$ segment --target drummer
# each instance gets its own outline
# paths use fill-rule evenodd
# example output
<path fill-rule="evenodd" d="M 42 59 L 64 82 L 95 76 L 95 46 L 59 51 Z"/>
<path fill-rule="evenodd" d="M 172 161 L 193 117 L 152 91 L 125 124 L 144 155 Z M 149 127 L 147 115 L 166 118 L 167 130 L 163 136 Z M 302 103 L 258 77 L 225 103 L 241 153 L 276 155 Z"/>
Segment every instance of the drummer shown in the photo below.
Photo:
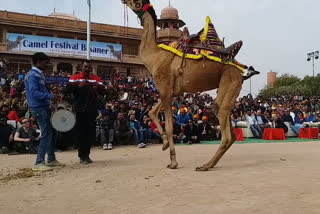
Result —
<path fill-rule="evenodd" d="M 103 84 L 101 80 L 97 75 L 91 74 L 92 70 L 92 64 L 90 60 L 85 60 L 82 64 L 82 72 L 71 76 L 67 85 L 66 94 L 72 94 L 74 109 L 76 113 L 76 119 L 75 134 L 77 138 L 78 148 L 78 155 L 80 159 L 80 164 L 88 164 L 93 163 L 89 156 L 90 154 L 91 147 L 96 137 L 96 124 L 95 120 L 98 115 L 97 106 L 97 98 L 98 94 L 104 94 L 105 90 Z"/>
<path fill-rule="evenodd" d="M 28 105 L 40 128 L 42 135 L 40 141 L 37 157 L 35 164 L 32 170 L 37 171 L 48 171 L 53 169 L 50 167 L 60 166 L 64 166 L 66 165 L 57 161 L 54 153 L 55 149 L 53 138 L 53 132 L 50 120 L 51 113 L 49 108 L 50 104 L 49 100 L 54 100 L 56 99 L 55 95 L 49 93 L 45 85 L 45 77 L 43 72 L 48 69 L 49 57 L 45 54 L 41 52 L 33 54 L 32 59 L 33 67 L 26 75 L 24 81 Z M 45 156 L 46 152 L 48 157 L 46 165 L 45 161 Z"/>

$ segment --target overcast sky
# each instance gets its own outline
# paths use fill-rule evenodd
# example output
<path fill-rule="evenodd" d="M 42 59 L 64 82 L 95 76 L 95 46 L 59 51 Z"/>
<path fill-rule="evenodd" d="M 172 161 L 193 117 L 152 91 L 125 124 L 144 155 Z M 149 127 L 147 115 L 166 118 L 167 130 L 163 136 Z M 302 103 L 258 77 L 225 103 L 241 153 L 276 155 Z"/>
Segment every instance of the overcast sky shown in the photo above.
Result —
<path fill-rule="evenodd" d="M 286 73 L 291 73 L 301 77 L 308 75 L 312 75 L 312 63 L 306 61 L 307 53 L 320 49 L 320 0 L 221 0 L 172 0 L 171 5 L 179 10 L 180 18 L 185 21 L 191 33 L 195 33 L 204 27 L 206 15 L 210 16 L 221 39 L 225 36 L 225 44 L 229 45 L 239 40 L 243 40 L 244 44 L 237 57 L 237 60 L 245 64 L 254 66 L 257 70 L 262 71 L 261 75 L 252 78 L 252 93 L 256 94 L 266 85 L 267 73 L 271 70 L 276 72 L 280 75 Z M 87 20 L 87 0 L 0 0 L 0 10 L 4 10 L 41 15 L 49 15 L 55 7 L 57 12 L 73 13 L 73 9 L 77 16 L 83 20 Z M 120 25 L 124 25 L 124 10 L 121 0 L 92 0 L 92 21 L 102 23 Z M 159 18 L 161 10 L 168 5 L 169 0 L 151 0 Z M 137 21 L 136 15 L 129 10 L 129 27 L 140 27 Z M 241 94 L 245 94 L 249 93 L 249 81 L 244 83 Z M 315 74 L 320 73 L 319 60 L 315 60 Z"/>

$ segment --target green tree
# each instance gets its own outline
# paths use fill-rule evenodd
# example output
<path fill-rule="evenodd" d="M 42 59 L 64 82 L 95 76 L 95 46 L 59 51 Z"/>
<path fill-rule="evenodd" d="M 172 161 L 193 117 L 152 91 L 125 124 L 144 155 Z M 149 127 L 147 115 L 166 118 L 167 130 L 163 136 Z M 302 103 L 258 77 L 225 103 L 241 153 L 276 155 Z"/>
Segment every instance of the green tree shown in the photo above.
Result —
<path fill-rule="evenodd" d="M 261 96 L 266 99 L 270 98 L 273 96 L 284 96 L 288 95 L 295 96 L 319 96 L 320 94 L 320 75 L 316 75 L 318 76 L 314 77 L 307 76 L 302 80 L 296 76 L 288 74 L 285 74 L 276 79 L 274 87 L 266 87 L 261 90 L 260 93 Z"/>
<path fill-rule="evenodd" d="M 288 86 L 292 85 L 296 83 L 299 83 L 301 81 L 298 77 L 291 74 L 283 74 L 283 75 L 276 79 L 275 86 L 276 87 Z"/>

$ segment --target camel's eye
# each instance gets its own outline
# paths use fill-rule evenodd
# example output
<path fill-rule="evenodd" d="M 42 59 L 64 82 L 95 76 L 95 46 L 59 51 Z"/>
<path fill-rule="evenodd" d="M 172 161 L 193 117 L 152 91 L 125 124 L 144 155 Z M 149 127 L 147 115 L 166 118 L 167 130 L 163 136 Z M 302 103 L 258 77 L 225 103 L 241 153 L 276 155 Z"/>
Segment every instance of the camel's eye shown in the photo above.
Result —
<path fill-rule="evenodd" d="M 140 8 L 141 7 L 141 3 L 140 0 L 134 0 L 134 3 L 136 8 Z"/>
<path fill-rule="evenodd" d="M 141 6 L 141 4 L 140 3 L 136 3 L 135 6 L 136 8 L 140 8 Z"/>

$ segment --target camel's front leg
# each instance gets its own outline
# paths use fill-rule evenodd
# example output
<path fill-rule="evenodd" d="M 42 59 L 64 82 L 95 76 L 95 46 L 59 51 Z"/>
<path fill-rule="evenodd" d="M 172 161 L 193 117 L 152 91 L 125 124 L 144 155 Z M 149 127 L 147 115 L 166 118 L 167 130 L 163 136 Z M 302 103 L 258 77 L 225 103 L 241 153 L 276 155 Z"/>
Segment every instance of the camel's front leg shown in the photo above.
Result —
<path fill-rule="evenodd" d="M 172 101 L 173 100 L 169 99 L 165 101 L 163 101 L 163 104 L 165 112 L 165 119 L 166 117 L 165 125 L 168 136 L 169 143 L 170 149 L 170 158 L 171 162 L 167 167 L 171 169 L 176 169 L 178 165 L 178 164 L 176 160 L 176 155 L 175 148 L 173 140 L 173 123 L 171 103 Z"/>
<path fill-rule="evenodd" d="M 162 106 L 162 103 L 160 99 L 159 101 L 152 109 L 149 113 L 149 115 L 152 120 L 155 124 L 161 136 L 163 141 L 163 145 L 162 149 L 163 151 L 169 148 L 168 136 L 167 135 L 165 131 L 164 133 L 162 126 L 160 124 L 158 116 L 160 110 Z"/>

